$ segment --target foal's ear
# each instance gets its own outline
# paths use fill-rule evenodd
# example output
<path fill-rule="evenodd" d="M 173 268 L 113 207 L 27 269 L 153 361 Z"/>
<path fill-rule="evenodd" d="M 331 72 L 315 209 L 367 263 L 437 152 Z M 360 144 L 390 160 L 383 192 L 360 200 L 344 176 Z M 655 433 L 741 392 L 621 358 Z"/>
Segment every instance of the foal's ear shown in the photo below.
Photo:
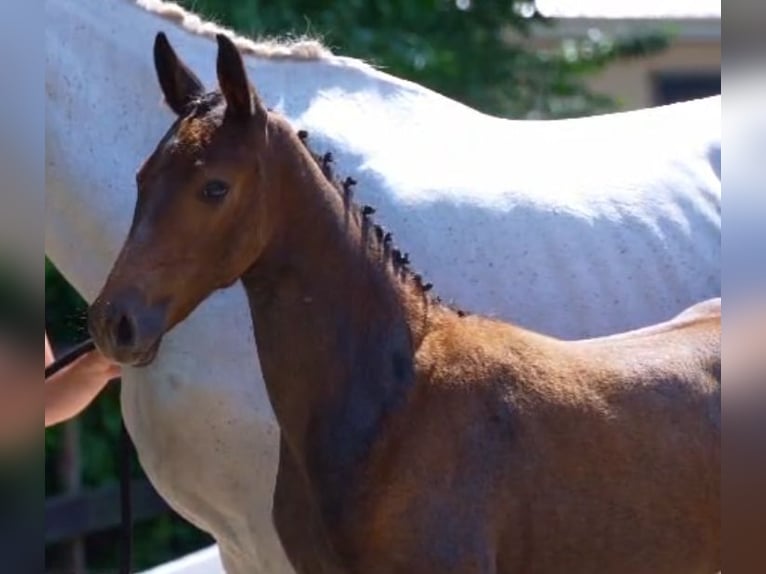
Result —
<path fill-rule="evenodd" d="M 265 119 L 267 112 L 254 89 L 250 86 L 242 58 L 238 50 L 231 40 L 225 34 L 217 34 L 217 40 L 218 44 L 217 73 L 221 91 L 225 98 L 227 106 L 226 113 L 234 117 L 244 118 L 251 117 L 259 117 Z"/>
<path fill-rule="evenodd" d="M 160 31 L 156 36 L 154 46 L 154 60 L 157 76 L 166 101 L 170 108 L 178 115 L 183 115 L 188 104 L 193 100 L 204 94 L 204 86 L 197 76 L 179 59 L 164 33 Z"/>

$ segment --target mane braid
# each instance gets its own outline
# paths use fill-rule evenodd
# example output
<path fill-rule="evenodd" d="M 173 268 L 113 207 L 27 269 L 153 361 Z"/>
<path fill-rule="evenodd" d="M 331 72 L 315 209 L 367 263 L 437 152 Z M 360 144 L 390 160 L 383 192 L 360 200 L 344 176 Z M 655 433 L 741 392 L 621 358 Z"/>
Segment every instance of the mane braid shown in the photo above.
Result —
<path fill-rule="evenodd" d="M 370 216 L 375 213 L 375 209 L 368 205 L 359 206 L 352 201 L 353 187 L 357 184 L 356 180 L 349 176 L 342 180 L 336 177 L 333 168 L 334 157 L 330 151 L 321 155 L 314 152 L 308 144 L 308 132 L 303 129 L 297 131 L 297 135 L 327 180 L 343 200 L 346 209 L 354 211 L 363 224 L 373 223 L 374 234 L 366 234 L 368 243 L 372 236 L 381 250 L 385 261 L 392 264 L 395 272 L 401 280 L 411 279 L 428 303 L 441 306 L 455 312 L 460 318 L 465 317 L 469 314 L 452 304 L 446 303 L 439 297 L 430 295 L 434 283 L 424 282 L 420 274 L 413 271 L 410 267 L 409 253 L 403 253 L 397 248 L 393 246 L 393 240 L 391 232 L 387 231 L 380 225 L 371 221 Z"/>

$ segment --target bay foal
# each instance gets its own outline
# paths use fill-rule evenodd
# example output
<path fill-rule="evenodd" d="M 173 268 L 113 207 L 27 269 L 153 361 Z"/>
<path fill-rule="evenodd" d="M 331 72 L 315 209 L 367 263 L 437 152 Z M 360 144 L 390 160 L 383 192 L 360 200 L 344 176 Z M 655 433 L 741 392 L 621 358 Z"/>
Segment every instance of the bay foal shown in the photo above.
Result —
<path fill-rule="evenodd" d="M 248 294 L 258 352 L 272 406 L 281 429 L 280 463 L 274 502 L 274 522 L 292 564 L 298 573 L 411 574 L 670 574 L 713 573 L 719 570 L 720 366 L 720 301 L 707 302 L 662 325 L 609 338 L 567 342 L 450 308 L 430 296 L 430 285 L 409 269 L 407 257 L 393 247 L 390 235 L 371 222 L 372 209 L 353 204 L 351 181 L 337 187 L 284 119 L 266 109 L 248 82 L 239 53 L 229 39 L 220 35 L 217 67 L 220 90 L 209 94 L 159 33 L 155 45 L 155 65 L 166 101 L 179 117 L 137 174 L 138 198 L 130 233 L 104 288 L 90 312 L 90 329 L 103 352 L 124 364 L 143 365 L 153 360 L 162 337 L 210 294 L 241 279 Z"/>

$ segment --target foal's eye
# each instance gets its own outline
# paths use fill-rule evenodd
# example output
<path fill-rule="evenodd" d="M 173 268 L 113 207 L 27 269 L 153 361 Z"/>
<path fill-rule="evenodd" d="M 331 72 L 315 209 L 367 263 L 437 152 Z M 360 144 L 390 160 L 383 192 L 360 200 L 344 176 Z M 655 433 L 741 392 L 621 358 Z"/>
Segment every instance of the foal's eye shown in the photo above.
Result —
<path fill-rule="evenodd" d="M 229 191 L 229 185 L 221 180 L 211 180 L 206 183 L 202 190 L 202 194 L 205 199 L 213 201 L 221 200 Z"/>

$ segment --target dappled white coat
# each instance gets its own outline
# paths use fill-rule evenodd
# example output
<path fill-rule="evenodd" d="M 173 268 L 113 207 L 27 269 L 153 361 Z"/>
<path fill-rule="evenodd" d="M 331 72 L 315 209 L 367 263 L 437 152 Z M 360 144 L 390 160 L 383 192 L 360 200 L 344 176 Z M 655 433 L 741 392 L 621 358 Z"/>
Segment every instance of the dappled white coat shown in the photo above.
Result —
<path fill-rule="evenodd" d="M 357 198 L 378 208 L 376 219 L 393 231 L 395 240 L 444 299 L 453 299 L 468 310 L 496 316 L 571 339 L 623 330 L 669 318 L 690 304 L 720 293 L 720 98 L 663 108 L 570 121 L 510 121 L 487 116 L 417 85 L 392 77 L 354 60 L 335 58 L 303 61 L 248 58 L 253 83 L 266 102 L 308 133 L 315 151 L 333 151 L 339 173 L 358 179 Z M 135 200 L 134 173 L 174 119 L 163 105 L 152 62 L 154 33 L 165 29 L 178 54 L 213 88 L 216 44 L 136 7 L 131 0 L 47 0 L 46 5 L 46 252 L 88 302 L 96 296 L 127 233 Z M 271 525 L 270 507 L 276 469 L 278 432 L 261 377 L 244 292 L 239 285 L 214 295 L 166 338 L 155 364 L 142 370 L 126 369 L 122 394 L 124 416 L 145 470 L 162 496 L 186 518 L 215 536 L 231 572 L 241 574 L 290 572 Z"/>

